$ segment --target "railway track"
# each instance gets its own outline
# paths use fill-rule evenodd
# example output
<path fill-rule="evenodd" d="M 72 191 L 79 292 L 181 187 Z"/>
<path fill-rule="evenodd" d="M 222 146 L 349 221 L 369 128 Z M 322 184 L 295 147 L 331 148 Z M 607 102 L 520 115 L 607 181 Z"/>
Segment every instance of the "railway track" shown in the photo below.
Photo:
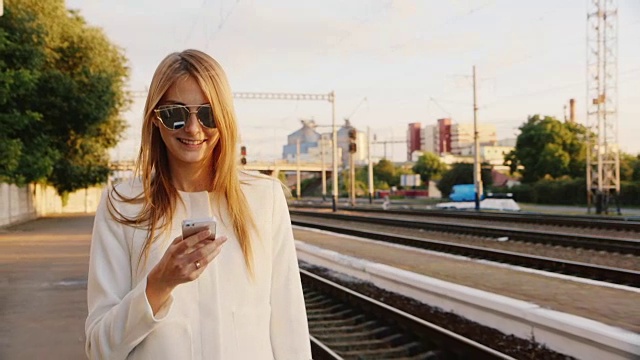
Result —
<path fill-rule="evenodd" d="M 578 215 L 556 215 L 524 212 L 510 213 L 490 211 L 472 211 L 450 210 L 422 209 L 395 209 L 383 210 L 377 207 L 358 206 L 341 207 L 339 210 L 376 213 L 383 214 L 411 215 L 431 217 L 454 218 L 493 221 L 534 224 L 553 225 L 571 227 L 610 230 L 619 230 L 636 232 L 640 233 L 640 218 L 636 217 L 628 217 L 604 218 L 600 216 Z M 310 204 L 301 205 L 293 203 L 290 208 L 298 208 L 331 209 L 330 205 Z"/>
<path fill-rule="evenodd" d="M 313 228 L 380 241 L 423 249 L 489 260 L 503 263 L 548 271 L 636 287 L 640 287 L 640 272 L 635 271 L 594 265 L 545 257 L 528 255 L 448 242 L 409 236 L 402 236 L 391 233 L 369 231 L 326 224 L 313 221 L 296 219 L 293 211 L 292 224 L 304 227 Z"/>
<path fill-rule="evenodd" d="M 291 215 L 311 216 L 328 219 L 385 225 L 445 232 L 497 238 L 506 237 L 513 240 L 559 246 L 572 247 L 640 256 L 640 241 L 636 240 L 597 236 L 559 233 L 550 231 L 515 229 L 502 226 L 461 224 L 446 222 L 440 222 L 421 219 L 400 219 L 388 216 L 364 216 L 351 214 L 296 210 L 290 209 Z"/>
<path fill-rule="evenodd" d="M 334 283 L 305 270 L 301 271 L 314 359 L 318 360 L 335 359 L 434 359 L 513 359 L 513 358 L 459 335 Z"/>

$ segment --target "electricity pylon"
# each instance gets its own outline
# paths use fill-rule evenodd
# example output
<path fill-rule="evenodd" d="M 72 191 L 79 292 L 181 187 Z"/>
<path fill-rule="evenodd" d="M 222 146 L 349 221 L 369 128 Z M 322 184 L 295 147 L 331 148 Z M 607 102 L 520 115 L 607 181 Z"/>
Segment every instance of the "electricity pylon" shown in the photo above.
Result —
<path fill-rule="evenodd" d="M 611 200 L 615 200 L 617 207 L 617 212 L 620 213 L 619 201 L 620 181 L 619 149 L 617 139 L 618 134 L 617 111 L 617 11 L 616 0 L 591 0 L 587 20 L 587 142 L 587 167 L 586 171 L 588 211 L 591 212 L 591 205 L 595 204 L 596 214 L 608 213 Z"/>

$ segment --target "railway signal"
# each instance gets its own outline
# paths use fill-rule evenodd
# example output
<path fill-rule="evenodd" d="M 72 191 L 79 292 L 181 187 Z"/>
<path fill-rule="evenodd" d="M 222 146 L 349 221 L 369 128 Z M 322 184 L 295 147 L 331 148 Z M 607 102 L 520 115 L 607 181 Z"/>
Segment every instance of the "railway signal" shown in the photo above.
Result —
<path fill-rule="evenodd" d="M 242 165 L 246 165 L 247 162 L 246 157 L 246 148 L 245 146 L 241 146 L 241 163 Z"/>

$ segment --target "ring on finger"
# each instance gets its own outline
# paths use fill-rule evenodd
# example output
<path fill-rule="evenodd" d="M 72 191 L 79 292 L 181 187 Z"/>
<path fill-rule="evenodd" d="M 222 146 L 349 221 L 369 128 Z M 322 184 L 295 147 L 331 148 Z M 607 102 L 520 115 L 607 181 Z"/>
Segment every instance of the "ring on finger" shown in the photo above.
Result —
<path fill-rule="evenodd" d="M 200 261 L 199 260 L 195 262 L 195 265 L 196 269 L 200 269 L 201 265 Z"/>

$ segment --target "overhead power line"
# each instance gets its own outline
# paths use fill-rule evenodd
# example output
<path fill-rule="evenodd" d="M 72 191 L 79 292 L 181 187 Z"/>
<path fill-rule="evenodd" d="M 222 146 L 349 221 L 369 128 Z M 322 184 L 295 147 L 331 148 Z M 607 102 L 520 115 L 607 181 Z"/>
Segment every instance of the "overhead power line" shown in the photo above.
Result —
<path fill-rule="evenodd" d="M 452 116 L 450 112 L 448 111 L 443 107 L 432 97 L 430 97 L 430 101 L 434 103 L 437 106 L 450 117 Z"/>
<path fill-rule="evenodd" d="M 209 44 L 223 28 L 229 18 L 233 13 L 237 6 L 240 1 L 241 0 L 236 0 L 229 11 L 225 14 L 224 13 L 223 3 L 221 0 L 220 7 L 220 23 L 219 23 L 217 28 L 214 32 L 213 34 L 207 36 L 207 40 L 204 48 L 208 48 Z"/>

